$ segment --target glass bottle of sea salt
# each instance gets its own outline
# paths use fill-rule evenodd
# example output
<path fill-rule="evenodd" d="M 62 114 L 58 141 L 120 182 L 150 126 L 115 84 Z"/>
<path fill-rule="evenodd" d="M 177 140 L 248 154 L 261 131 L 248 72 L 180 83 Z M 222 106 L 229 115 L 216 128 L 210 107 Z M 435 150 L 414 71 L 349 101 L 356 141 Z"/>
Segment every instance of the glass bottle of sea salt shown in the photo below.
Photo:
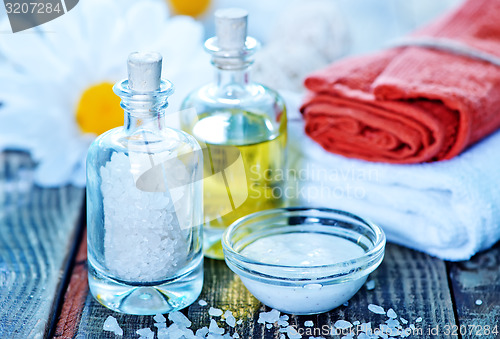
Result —
<path fill-rule="evenodd" d="M 125 116 L 124 126 L 113 129 L 98 137 L 89 148 L 87 159 L 87 205 L 89 284 L 92 295 L 103 305 L 118 312 L 147 315 L 170 312 L 186 307 L 200 295 L 203 279 L 202 230 L 202 153 L 196 140 L 186 133 L 166 127 L 165 118 L 167 99 L 173 92 L 173 85 L 168 81 L 160 79 L 162 57 L 157 53 L 132 53 L 128 60 L 128 79 L 114 85 L 114 92 L 121 97 Z"/>

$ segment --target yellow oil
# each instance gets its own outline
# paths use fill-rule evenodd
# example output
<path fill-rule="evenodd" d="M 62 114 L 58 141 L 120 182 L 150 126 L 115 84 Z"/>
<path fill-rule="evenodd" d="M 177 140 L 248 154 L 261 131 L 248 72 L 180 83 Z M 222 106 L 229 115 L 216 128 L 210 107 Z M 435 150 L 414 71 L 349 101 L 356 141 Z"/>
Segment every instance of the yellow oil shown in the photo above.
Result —
<path fill-rule="evenodd" d="M 219 259 L 223 258 L 222 248 L 220 238 L 225 228 L 238 219 L 254 212 L 282 206 L 284 199 L 284 183 L 283 170 L 285 163 L 286 141 L 286 117 L 284 112 L 280 117 L 279 124 L 271 122 L 267 115 L 235 110 L 200 115 L 190 131 L 196 137 L 204 149 L 204 247 L 205 255 L 209 257 Z"/>

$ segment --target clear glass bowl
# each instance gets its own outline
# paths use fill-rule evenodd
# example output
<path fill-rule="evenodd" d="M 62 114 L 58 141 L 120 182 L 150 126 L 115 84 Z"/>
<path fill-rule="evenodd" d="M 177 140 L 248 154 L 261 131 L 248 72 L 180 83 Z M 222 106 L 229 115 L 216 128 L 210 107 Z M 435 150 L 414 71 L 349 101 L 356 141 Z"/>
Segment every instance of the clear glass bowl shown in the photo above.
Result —
<path fill-rule="evenodd" d="M 349 300 L 365 282 L 368 275 L 376 269 L 383 260 L 386 240 L 383 231 L 376 225 L 350 213 L 338 210 L 319 208 L 302 208 L 298 207 L 267 210 L 251 214 L 236 221 L 225 231 L 222 240 L 223 249 L 227 266 L 239 276 L 246 287 L 256 298 L 266 305 L 284 312 L 294 314 L 315 314 L 325 312 L 337 307 Z M 318 265 L 298 265 L 267 263 L 244 255 L 244 248 L 260 239 L 272 236 L 297 233 L 301 235 L 311 233 L 327 236 L 332 236 L 332 240 L 341 238 L 341 242 L 349 241 L 351 246 L 359 246 L 362 250 L 353 258 L 340 262 L 333 259 L 331 263 Z M 286 245 L 292 252 L 298 244 L 291 243 Z"/>

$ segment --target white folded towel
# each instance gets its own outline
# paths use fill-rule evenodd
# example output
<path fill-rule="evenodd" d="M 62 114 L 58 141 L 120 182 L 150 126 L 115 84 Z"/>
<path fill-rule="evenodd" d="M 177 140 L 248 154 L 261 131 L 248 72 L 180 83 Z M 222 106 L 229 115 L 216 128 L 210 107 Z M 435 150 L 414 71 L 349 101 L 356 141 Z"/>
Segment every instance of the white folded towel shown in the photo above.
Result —
<path fill-rule="evenodd" d="M 286 94 L 285 98 L 290 112 L 289 137 L 289 174 L 295 174 L 297 180 L 290 185 L 296 185 L 293 204 L 341 209 L 368 218 L 383 228 L 389 241 L 422 251 L 446 260 L 466 260 L 479 251 L 487 249 L 500 239 L 500 131 L 490 136 L 453 159 L 446 161 L 413 165 L 399 165 L 369 162 L 342 157 L 328 152 L 305 135 L 303 125 L 298 108 L 301 99 L 299 95 Z"/>

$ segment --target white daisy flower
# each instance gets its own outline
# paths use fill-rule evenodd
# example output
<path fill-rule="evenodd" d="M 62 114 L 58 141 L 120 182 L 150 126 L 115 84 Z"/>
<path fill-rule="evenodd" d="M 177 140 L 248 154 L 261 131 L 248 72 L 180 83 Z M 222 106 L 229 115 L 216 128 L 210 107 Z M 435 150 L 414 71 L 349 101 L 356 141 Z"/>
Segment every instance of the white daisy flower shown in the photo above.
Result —
<path fill-rule="evenodd" d="M 120 99 L 112 92 L 112 84 L 126 77 L 126 60 L 129 52 L 151 50 L 160 52 L 164 58 L 163 76 L 171 80 L 176 86 L 176 92 L 171 103 L 171 110 L 175 111 L 186 94 L 194 87 L 206 81 L 206 77 L 201 77 L 203 67 L 208 69 L 202 48 L 203 30 L 199 23 L 188 17 L 170 17 L 166 1 L 142 0 L 84 0 L 65 15 L 31 30 L 14 34 L 2 33 L 0 41 L 0 53 L 5 59 L 0 61 L 0 150 L 17 149 L 29 151 L 37 164 L 35 179 L 38 184 L 45 186 L 55 186 L 70 183 L 81 186 L 85 185 L 85 158 L 88 146 L 96 136 L 112 128 L 123 124 L 123 110 L 119 107 Z M 3 32 L 10 31 L 6 19 L 0 28 Z"/>

